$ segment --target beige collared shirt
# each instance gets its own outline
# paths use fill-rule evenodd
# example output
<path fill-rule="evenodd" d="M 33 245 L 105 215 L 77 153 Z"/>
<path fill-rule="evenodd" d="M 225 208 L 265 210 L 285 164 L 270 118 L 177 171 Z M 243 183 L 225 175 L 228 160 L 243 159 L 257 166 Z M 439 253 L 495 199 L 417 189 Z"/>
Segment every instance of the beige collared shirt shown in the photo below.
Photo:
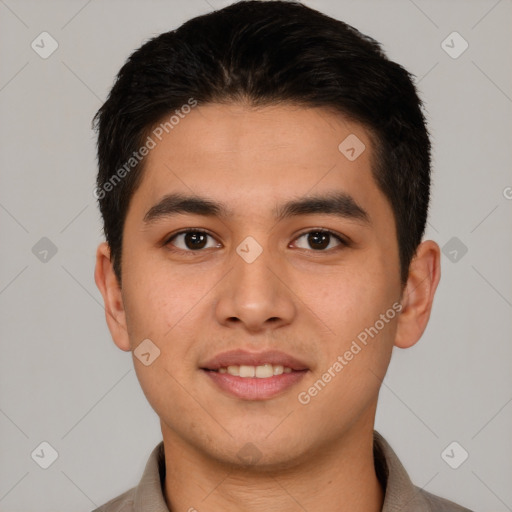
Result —
<path fill-rule="evenodd" d="M 382 512 L 472 512 L 452 502 L 431 494 L 413 485 L 406 471 L 390 446 L 379 433 L 374 432 L 374 452 L 376 472 L 382 484 L 385 488 L 385 497 Z M 165 477 L 165 460 L 162 440 L 153 450 L 148 460 L 142 477 L 138 485 L 93 511 L 94 512 L 170 512 L 164 499 L 163 488 Z"/>

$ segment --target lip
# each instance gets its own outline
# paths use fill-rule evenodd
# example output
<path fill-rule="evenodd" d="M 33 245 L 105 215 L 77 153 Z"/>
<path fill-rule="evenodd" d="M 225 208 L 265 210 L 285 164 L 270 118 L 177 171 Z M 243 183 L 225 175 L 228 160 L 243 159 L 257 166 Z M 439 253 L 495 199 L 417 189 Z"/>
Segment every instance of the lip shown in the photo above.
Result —
<path fill-rule="evenodd" d="M 265 364 L 280 365 L 290 368 L 295 371 L 300 371 L 309 369 L 305 363 L 294 357 L 281 351 L 275 350 L 260 352 L 252 352 L 244 350 L 232 350 L 217 355 L 210 359 L 200 366 L 203 370 L 218 370 L 219 368 L 237 365 L 259 366 Z"/>
<path fill-rule="evenodd" d="M 291 355 L 275 350 L 256 353 L 243 350 L 235 350 L 218 354 L 202 365 L 200 369 L 218 389 L 230 396 L 245 400 L 267 400 L 281 394 L 299 382 L 309 370 L 306 364 Z M 227 373 L 220 373 L 214 370 L 233 365 L 240 365 L 259 366 L 264 364 L 281 365 L 292 369 L 292 373 L 285 373 L 265 378 L 245 378 L 231 375 Z"/>
<path fill-rule="evenodd" d="M 214 385 L 228 395 L 234 397 L 244 400 L 267 400 L 283 393 L 301 380 L 309 370 L 300 370 L 285 374 L 285 373 L 266 378 L 244 378 L 214 371 L 202 369 L 201 370 L 214 384 Z"/>

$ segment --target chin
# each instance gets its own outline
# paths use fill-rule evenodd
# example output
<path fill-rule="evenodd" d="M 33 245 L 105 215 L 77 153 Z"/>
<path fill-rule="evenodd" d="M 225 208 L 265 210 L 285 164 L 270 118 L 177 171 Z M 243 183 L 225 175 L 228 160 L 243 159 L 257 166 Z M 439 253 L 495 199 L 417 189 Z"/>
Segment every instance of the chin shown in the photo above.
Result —
<path fill-rule="evenodd" d="M 255 473 L 278 473 L 282 474 L 283 471 L 291 469 L 300 465 L 304 458 L 304 453 L 296 447 L 289 447 L 285 446 L 281 443 L 279 447 L 267 442 L 266 446 L 250 441 L 241 444 L 241 448 L 234 452 L 230 446 L 229 452 L 220 452 L 216 457 L 219 462 Z"/>
<path fill-rule="evenodd" d="M 307 459 L 314 456 L 314 447 L 305 445 L 305 439 L 293 436 L 284 430 L 279 433 L 271 431 L 276 427 L 275 421 L 271 427 L 260 430 L 258 434 L 254 434 L 242 428 L 234 431 L 241 433 L 233 438 L 226 435 L 222 440 L 214 440 L 203 447 L 204 452 L 210 457 L 222 464 L 232 465 L 238 468 L 244 468 L 252 472 L 266 472 L 281 471 L 293 468 L 303 463 Z"/>

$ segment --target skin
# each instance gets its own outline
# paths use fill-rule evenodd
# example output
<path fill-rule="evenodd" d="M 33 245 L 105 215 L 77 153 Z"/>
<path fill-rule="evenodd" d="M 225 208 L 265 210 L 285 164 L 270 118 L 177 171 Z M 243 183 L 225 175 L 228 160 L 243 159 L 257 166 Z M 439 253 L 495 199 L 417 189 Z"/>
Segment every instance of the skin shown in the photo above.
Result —
<path fill-rule="evenodd" d="M 124 351 L 134 350 L 142 340 L 150 338 L 162 353 L 149 367 L 132 358 L 143 392 L 160 418 L 166 461 L 165 495 L 170 510 L 249 511 L 380 511 L 384 495 L 373 468 L 372 437 L 379 388 L 387 370 L 393 347 L 408 348 L 417 342 L 426 328 L 440 274 L 440 249 L 434 241 L 422 241 L 410 268 L 407 284 L 401 287 L 397 238 L 392 208 L 371 175 L 372 143 L 363 127 L 327 110 L 280 105 L 256 109 L 243 104 L 196 106 L 148 155 L 142 181 L 131 201 L 123 234 L 122 288 L 114 275 L 107 243 L 98 246 L 95 279 L 105 301 L 106 319 L 115 344 Z M 301 382 L 270 400 L 242 400 L 221 392 L 200 369 L 201 364 L 218 353 L 239 348 L 257 352 L 277 348 L 306 362 L 309 369 Z M 273 208 L 291 199 L 338 190 L 347 193 L 368 213 L 369 223 L 323 213 L 308 214 L 276 221 Z M 224 203 L 233 214 L 222 218 L 191 214 L 172 215 L 145 226 L 144 214 L 167 193 L 194 194 Z M 372 325 L 398 301 L 403 309 L 305 406 L 296 397 L 315 383 L 349 347 L 360 332 Z M 203 229 L 212 235 L 205 249 L 188 251 L 182 236 L 165 245 L 171 235 L 185 228 Z M 317 228 L 328 229 L 351 240 L 347 247 L 332 238 L 327 250 L 313 250 L 304 234 Z M 349 161 L 337 148 L 349 134 L 355 134 L 367 148 L 355 161 Z M 235 249 L 249 235 L 264 249 L 255 261 L 247 264 Z M 243 464 L 237 454 L 246 443 L 253 443 L 261 458 L 254 464 Z"/>

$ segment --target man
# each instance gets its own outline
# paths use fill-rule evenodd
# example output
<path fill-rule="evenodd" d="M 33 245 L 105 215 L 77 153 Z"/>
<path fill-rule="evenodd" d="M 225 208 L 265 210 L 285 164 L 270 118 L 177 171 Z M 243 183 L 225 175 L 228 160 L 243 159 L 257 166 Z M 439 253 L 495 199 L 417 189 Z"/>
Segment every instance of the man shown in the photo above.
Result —
<path fill-rule="evenodd" d="M 390 446 L 373 430 L 379 389 L 394 347 L 408 348 L 417 342 L 426 328 L 440 274 L 440 249 L 434 241 L 422 241 L 427 216 L 430 181 L 430 144 L 418 95 L 407 71 L 387 59 L 377 43 L 353 28 L 297 3 L 279 2 L 242 2 L 191 20 L 178 29 L 152 39 L 133 54 L 121 70 L 108 99 L 97 114 L 99 172 L 96 192 L 104 222 L 106 241 L 98 247 L 95 279 L 105 301 L 106 319 L 114 341 L 121 350 L 132 351 L 136 372 L 144 393 L 160 419 L 163 441 L 153 450 L 140 484 L 97 510 L 107 511 L 317 511 L 461 511 L 466 509 L 414 487 Z"/>

